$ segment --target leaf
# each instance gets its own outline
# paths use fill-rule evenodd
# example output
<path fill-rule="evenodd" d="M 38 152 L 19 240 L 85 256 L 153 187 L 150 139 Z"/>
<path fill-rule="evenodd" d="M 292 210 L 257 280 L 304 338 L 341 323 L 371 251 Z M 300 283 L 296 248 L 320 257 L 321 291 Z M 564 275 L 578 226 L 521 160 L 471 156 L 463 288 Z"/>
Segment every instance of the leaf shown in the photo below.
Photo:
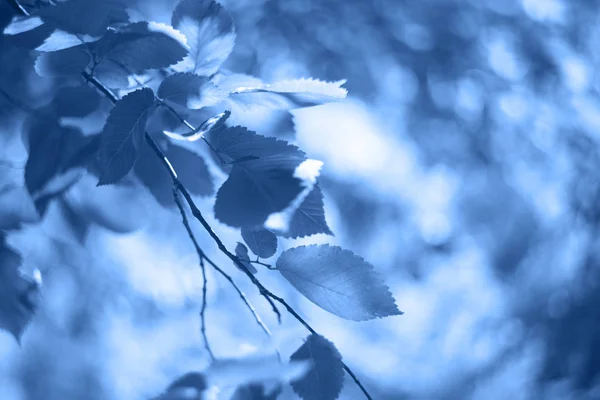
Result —
<path fill-rule="evenodd" d="M 154 400 L 180 400 L 200 398 L 202 394 L 208 387 L 206 378 L 204 374 L 200 372 L 189 372 L 178 378 L 172 383 L 169 386 L 163 394 Z"/>
<path fill-rule="evenodd" d="M 20 267 L 22 263 L 22 258 L 15 250 L 9 247 L 4 243 L 4 239 L 0 239 L 0 328 L 12 334 L 19 343 L 24 331 L 31 320 L 39 303 L 39 298 L 41 283 L 41 278 L 38 271 L 34 278 L 27 277 L 20 272 Z"/>
<path fill-rule="evenodd" d="M 96 38 L 86 35 L 76 35 L 60 30 L 56 30 L 46 38 L 42 44 L 35 49 L 35 50 L 43 52 L 51 52 L 65 49 L 77 46 L 86 43 L 92 42 L 96 40 Z"/>
<path fill-rule="evenodd" d="M 280 385 L 276 386 L 270 390 L 266 388 L 264 384 L 258 384 L 254 383 L 252 384 L 244 385 L 237 388 L 231 400 L 276 400 L 279 395 L 283 391 Z"/>
<path fill-rule="evenodd" d="M 133 168 L 144 140 L 144 134 L 149 110 L 154 104 L 154 95 L 151 89 L 145 88 L 129 93 L 117 102 L 110 114 L 102 131 L 100 153 L 102 169 L 98 185 L 105 185 L 114 183 L 121 179 Z"/>
<path fill-rule="evenodd" d="M 291 383 L 293 389 L 303 400 L 333 400 L 337 399 L 343 386 L 344 376 L 342 357 L 332 342 L 317 334 L 311 334 L 303 345 L 290 357 L 290 361 L 310 361 L 311 367 L 304 377 Z"/>
<path fill-rule="evenodd" d="M 224 126 L 225 122 L 231 114 L 227 109 L 225 112 L 215 115 L 204 122 L 197 128 L 191 131 L 181 134 L 164 130 L 163 133 L 167 136 L 173 139 L 192 142 L 198 140 L 208 133 L 214 130 L 215 131 L 220 130 Z"/>
<path fill-rule="evenodd" d="M 141 189 L 140 185 L 127 179 L 121 181 L 114 185 L 95 187 L 96 179 L 90 175 L 84 175 L 69 191 L 65 199 L 72 211 L 87 222 L 92 222 L 115 233 L 130 233 L 142 228 L 150 222 L 156 206 L 151 197 L 147 192 Z"/>
<path fill-rule="evenodd" d="M 310 78 L 308 79 L 289 80 L 279 82 L 272 84 L 263 84 L 256 86 L 239 87 L 230 92 L 230 95 L 225 104 L 228 109 L 235 105 L 247 108 L 253 106 L 259 106 L 285 110 L 320 105 L 341 100 L 347 96 L 347 90 L 341 87 L 346 81 L 326 82 Z"/>
<path fill-rule="evenodd" d="M 47 77 L 64 77 L 77 76 L 87 67 L 91 60 L 90 56 L 84 47 L 82 45 L 66 49 L 47 53 L 43 53 L 38 56 L 35 63 L 35 70 L 40 76 Z"/>
<path fill-rule="evenodd" d="M 204 77 L 190 73 L 177 73 L 166 78 L 161 84 L 158 90 L 158 96 L 169 103 L 184 107 L 191 109 L 199 109 L 203 107 L 212 106 L 225 98 L 225 94 L 218 89 L 214 84 Z"/>
<path fill-rule="evenodd" d="M 17 35 L 23 33 L 28 32 L 43 25 L 42 19 L 36 16 L 32 17 L 27 17 L 15 16 L 9 24 L 5 28 L 3 32 L 4 35 Z"/>
<path fill-rule="evenodd" d="M 236 247 L 235 250 L 236 255 L 239 259 L 252 274 L 256 274 L 258 272 L 256 268 L 250 263 L 250 260 L 247 247 L 243 244 L 238 242 Z M 236 264 L 236 267 L 240 268 Z"/>
<path fill-rule="evenodd" d="M 238 126 L 219 131 L 211 137 L 210 143 L 226 162 L 238 161 L 243 159 L 248 161 L 237 162 L 233 167 L 227 180 L 218 191 L 214 208 L 216 217 L 222 222 L 232 227 L 250 227 L 262 225 L 271 214 L 284 210 L 304 190 L 303 181 L 295 176 L 295 170 L 305 159 L 304 153 L 297 148 L 284 141 L 262 136 Z M 255 157 L 248 160 L 248 156 Z"/>
<path fill-rule="evenodd" d="M 253 253 L 261 258 L 269 258 L 275 254 L 277 247 L 277 237 L 271 231 L 261 228 L 242 228 L 241 233 L 243 239 Z"/>
<path fill-rule="evenodd" d="M 88 34 L 94 36 L 99 36 L 105 33 L 107 27 L 113 24 L 127 22 L 129 18 L 126 9 L 124 2 L 119 0 L 69 0 L 47 7 L 40 9 L 37 14 L 45 22 L 50 23 L 59 29 L 72 34 Z"/>
<path fill-rule="evenodd" d="M 33 223 L 38 221 L 39 217 L 32 199 L 26 188 L 18 186 L 14 184 L 8 184 L 0 189 L 0 229 L 4 230 L 19 229 L 23 223 Z"/>
<path fill-rule="evenodd" d="M 168 25 L 154 22 L 137 22 L 126 26 L 116 32 L 109 32 L 100 40 L 89 45 L 92 51 L 100 61 L 99 65 L 105 69 L 104 74 L 111 69 L 123 70 L 131 74 L 141 73 L 148 70 L 165 68 L 178 62 L 184 58 L 188 52 L 188 47 L 185 42 L 185 37 Z"/>
<path fill-rule="evenodd" d="M 294 214 L 289 224 L 287 232 L 280 233 L 281 236 L 294 239 L 321 233 L 329 235 L 334 235 L 326 223 L 322 191 L 319 186 L 315 186 L 301 204 Z"/>
<path fill-rule="evenodd" d="M 187 43 L 190 47 L 189 55 L 181 62 L 174 67 L 178 72 L 191 72 L 203 76 L 209 76 L 215 73 L 232 52 L 235 42 L 236 34 L 232 18 L 226 10 L 214 0 L 181 0 L 175 8 L 172 17 L 172 25 L 183 33 L 187 39 Z"/>
<path fill-rule="evenodd" d="M 162 151 L 170 161 L 177 173 L 180 180 L 186 187 L 190 193 L 200 196 L 208 196 L 213 194 L 215 189 L 212 178 L 205 160 L 199 155 L 183 147 L 172 144 L 168 144 Z M 175 206 L 172 192 L 173 184 L 170 176 L 156 155 L 145 145 L 140 153 L 140 156 L 134 168 L 135 173 L 142 183 L 146 186 L 157 201 L 164 207 L 169 208 Z"/>
<path fill-rule="evenodd" d="M 282 253 L 276 264 L 277 268 L 285 278 L 301 293 L 311 301 L 323 309 L 343 318 L 356 321 L 361 321 L 395 315 L 401 315 L 388 288 L 374 271 L 372 265 L 350 251 L 336 246 L 322 245 L 311 245 L 292 248 Z"/>
<path fill-rule="evenodd" d="M 61 117 L 84 117 L 95 111 L 100 106 L 100 97 L 97 91 L 86 85 L 81 85 L 73 87 L 62 87 L 54 98 L 52 102 L 53 111 Z"/>

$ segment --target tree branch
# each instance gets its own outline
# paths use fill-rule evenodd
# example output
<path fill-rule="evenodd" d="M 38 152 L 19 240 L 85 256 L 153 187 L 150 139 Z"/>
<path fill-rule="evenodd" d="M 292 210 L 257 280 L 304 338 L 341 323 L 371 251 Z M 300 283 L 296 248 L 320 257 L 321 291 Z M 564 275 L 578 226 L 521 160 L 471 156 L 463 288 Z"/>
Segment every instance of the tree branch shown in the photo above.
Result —
<path fill-rule="evenodd" d="M 243 271 L 255 286 L 259 289 L 260 293 L 271 305 L 280 322 L 282 316 L 273 301 L 274 300 L 283 305 L 287 312 L 303 325 L 310 332 L 317 335 L 317 333 L 284 299 L 277 296 L 268 290 L 247 268 L 235 255 L 230 252 L 205 219 L 193 200 L 190 194 L 185 187 L 180 181 L 172 165 L 149 134 L 145 131 L 145 139 L 165 167 L 168 171 L 172 179 L 176 190 L 180 192 L 183 196 L 191 210 L 193 215 L 201 224 L 217 245 L 221 252 L 231 259 L 231 261 Z M 106 96 L 111 102 L 116 103 L 119 98 L 95 77 L 83 71 L 82 76 Z M 348 373 L 366 397 L 367 399 L 372 400 L 372 398 L 366 389 L 348 366 L 343 362 L 344 370 Z M 29 14 L 26 10 L 21 7 L 17 0 L 6 0 L 15 8 L 18 13 L 28 16 Z M 216 265 L 212 264 L 216 269 Z"/>
<path fill-rule="evenodd" d="M 201 323 L 201 333 L 204 341 L 204 345 L 211 359 L 214 361 L 215 357 L 210 347 L 206 332 L 205 314 L 206 310 L 206 299 L 207 281 L 204 260 L 204 253 L 201 249 L 190 226 L 184 209 L 179 199 L 177 188 L 173 187 L 173 196 L 176 204 L 181 215 L 183 224 L 194 246 L 199 258 L 200 268 L 201 266 L 203 280 L 202 297 L 202 304 L 200 313 Z"/>

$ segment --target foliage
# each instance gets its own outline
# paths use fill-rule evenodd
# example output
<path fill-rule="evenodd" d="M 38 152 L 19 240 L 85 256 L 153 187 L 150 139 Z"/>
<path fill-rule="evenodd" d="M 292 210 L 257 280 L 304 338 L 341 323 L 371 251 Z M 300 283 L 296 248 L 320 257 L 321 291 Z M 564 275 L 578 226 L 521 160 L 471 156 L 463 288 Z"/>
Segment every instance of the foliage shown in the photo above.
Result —
<path fill-rule="evenodd" d="M 295 391 L 304 399 L 337 399 L 342 386 L 344 369 L 350 372 L 334 345 L 321 336 L 284 300 L 273 294 L 257 277 L 256 265 L 274 268 L 259 260 L 276 256 L 279 237 L 296 238 L 322 233 L 332 235 L 325 218 L 323 194 L 317 182 L 322 163 L 307 157 L 306 153 L 288 141 L 265 136 L 238 125 L 226 126 L 232 106 L 241 104 L 286 109 L 319 105 L 345 98 L 344 81 L 324 82 L 312 79 L 289 80 L 267 84 L 255 78 L 242 78 L 218 73 L 234 47 L 236 32 L 231 15 L 214 0 L 182 0 L 174 7 L 170 25 L 149 21 L 130 22 L 124 1 L 68 0 L 57 4 L 43 4 L 14 18 L 4 31 L 17 44 L 29 49 L 31 37 L 35 37 L 37 56 L 32 65 L 39 76 L 54 79 L 55 89 L 51 103 L 29 110 L 23 134 L 29 149 L 24 174 L 26 203 L 34 203 L 37 218 L 30 218 L 30 212 L 12 212 L 2 219 L 2 230 L 18 230 L 23 223 L 42 221 L 49 204 L 60 203 L 85 221 L 70 220 L 75 230 L 86 224 L 97 224 L 117 232 L 136 230 L 135 221 L 145 218 L 136 213 L 115 217 L 102 207 L 102 195 L 119 196 L 119 207 L 137 209 L 138 193 L 147 190 L 168 212 L 178 212 L 200 259 L 206 296 L 206 263 L 235 284 L 199 246 L 183 206 L 182 197 L 197 223 L 212 237 L 215 246 L 240 269 L 279 315 L 276 301 L 312 333 L 304 344 L 292 355 L 289 365 L 273 358 L 248 361 L 215 359 L 206 372 L 189 374 L 174 382 L 160 398 L 183 398 L 179 391 L 190 388 L 199 393 L 212 386 L 237 388 L 233 398 L 276 398 L 282 386 L 291 383 Z M 386 285 L 367 262 L 350 251 L 327 245 L 287 248 L 274 263 L 275 267 L 298 291 L 316 305 L 340 317 L 357 321 L 401 314 Z M 20 339 L 35 310 L 40 282 L 26 279 L 20 271 L 20 255 L 2 241 L 0 326 Z M 216 183 L 213 171 L 220 168 L 228 177 L 215 194 L 214 217 L 227 226 L 241 229 L 242 242 L 231 253 L 197 207 L 192 196 L 212 196 Z M 66 123 L 70 117 L 82 118 L 90 115 L 103 116 L 104 122 L 87 132 Z M 100 188 L 89 187 L 77 198 L 65 196 L 71 186 L 90 181 L 92 175 Z M 201 153 L 176 143 L 203 141 L 214 159 L 207 161 Z M 202 331 L 207 353 L 213 358 L 204 317 L 206 302 L 204 297 L 201 313 Z M 187 121 L 198 112 L 215 114 L 196 127 Z M 183 127 L 191 132 L 177 135 L 170 130 Z M 370 396 L 354 374 L 350 374 L 366 396 Z M 259 258 L 251 261 L 248 248 Z M 302 367 L 305 360 L 310 361 L 310 368 Z M 266 389 L 275 382 L 274 390 Z"/>

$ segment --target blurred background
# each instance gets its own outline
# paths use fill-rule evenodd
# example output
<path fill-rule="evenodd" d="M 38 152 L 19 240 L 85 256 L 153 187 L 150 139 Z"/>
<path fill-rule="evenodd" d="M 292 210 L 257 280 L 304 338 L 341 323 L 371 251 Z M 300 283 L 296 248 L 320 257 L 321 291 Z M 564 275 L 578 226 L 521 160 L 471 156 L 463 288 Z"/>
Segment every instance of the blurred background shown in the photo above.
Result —
<path fill-rule="evenodd" d="M 346 361 L 377 399 L 600 399 L 600 313 L 598 225 L 600 217 L 599 197 L 600 81 L 595 67 L 600 60 L 600 3 L 595 1 L 537 0 L 292 0 L 222 0 L 237 24 L 237 45 L 224 67 L 231 71 L 254 75 L 268 82 L 303 77 L 334 81 L 347 78 L 348 100 L 289 113 L 257 108 L 235 110 L 230 121 L 269 135 L 295 140 L 310 157 L 324 161 L 321 182 L 325 195 L 327 219 L 335 237 L 319 235 L 296 241 L 280 240 L 280 249 L 306 243 L 334 243 L 362 255 L 384 276 L 405 315 L 362 323 L 347 322 L 314 306 L 274 273 L 262 269 L 258 276 L 273 291 L 290 300 L 320 333 L 335 343 Z M 202 279 L 195 254 L 175 212 L 163 208 L 147 193 L 126 189 L 96 188 L 92 177 L 77 184 L 63 202 L 51 206 L 43 222 L 9 234 L 9 241 L 24 255 L 26 268 L 39 268 L 44 278 L 43 301 L 19 348 L 11 336 L 0 332 L 0 397 L 5 400 L 146 399 L 158 393 L 177 375 L 205 368 L 209 361 L 200 341 L 198 316 Z M 287 357 L 303 342 L 306 331 L 287 315 L 279 327 L 269 308 L 242 275 L 218 253 L 209 238 L 199 229 L 202 247 L 235 278 L 274 332 L 274 341 L 265 337 L 228 283 L 209 270 L 207 333 L 217 357 L 242 357 L 275 346 Z M 0 88 L 32 107 L 43 104 L 52 83 L 34 74 L 32 54 L 0 41 Z M 5 96 L 0 96 L 0 175 L 3 181 L 21 179 L 27 154 L 20 135 L 25 113 Z M 136 0 L 134 17 L 169 23 L 172 3 Z M 240 240 L 239 232 L 213 220 L 211 198 L 198 198 L 200 206 L 230 249 Z M 361 399 L 358 390 L 348 377 L 340 399 Z M 73 209 L 104 224 L 64 223 L 77 216 Z M 4 27 L 14 14 L 0 0 L 0 26 Z M 288 387 L 280 398 L 297 398 Z M 215 171 L 217 185 L 225 177 Z"/>

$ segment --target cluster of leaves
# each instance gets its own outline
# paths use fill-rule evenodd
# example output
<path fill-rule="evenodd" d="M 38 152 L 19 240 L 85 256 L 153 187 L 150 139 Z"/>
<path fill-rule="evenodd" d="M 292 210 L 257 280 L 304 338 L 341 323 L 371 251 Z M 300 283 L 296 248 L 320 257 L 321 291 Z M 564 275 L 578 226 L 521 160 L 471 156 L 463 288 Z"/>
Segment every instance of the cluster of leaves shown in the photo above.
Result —
<path fill-rule="evenodd" d="M 30 15 L 15 18 L 4 32 L 18 44 L 36 49 L 35 69 L 40 76 L 53 79 L 58 88 L 52 102 L 30 114 L 23 133 L 30 152 L 25 169 L 25 185 L 42 219 L 50 202 L 57 201 L 72 214 L 117 231 L 127 231 L 108 217 L 98 202 L 93 210 L 65 197 L 65 193 L 86 176 L 96 176 L 98 185 L 115 187 L 132 192 L 145 187 L 163 207 L 172 208 L 172 182 L 167 166 L 171 166 L 186 189 L 195 196 L 211 196 L 216 189 L 209 165 L 200 154 L 177 142 L 204 141 L 212 153 L 214 164 L 229 176 L 216 192 L 214 214 L 220 222 L 241 230 L 241 241 L 234 252 L 242 267 L 256 275 L 255 263 L 278 271 L 291 285 L 316 305 L 340 317 L 360 321 L 401 314 L 389 290 L 367 261 L 349 251 L 330 245 L 310 245 L 284 250 L 272 265 L 259 262 L 276 256 L 279 237 L 295 238 L 332 233 L 326 222 L 322 192 L 317 181 L 321 165 L 292 144 L 226 123 L 232 109 L 249 104 L 285 109 L 318 105 L 345 97 L 344 81 L 328 82 L 305 79 L 266 84 L 255 78 L 219 69 L 232 51 L 236 35 L 232 18 L 215 0 L 181 0 L 174 9 L 170 25 L 144 21 L 130 23 L 125 3 L 119 0 L 70 0 L 41 8 Z M 294 376 L 260 377 L 241 384 L 234 398 L 275 399 L 279 389 L 266 391 L 265 380 L 292 381 L 293 389 L 304 399 L 336 399 L 342 387 L 344 363 L 334 345 L 315 333 L 291 356 L 291 362 L 309 361 L 309 367 Z M 20 337 L 25 325 L 14 299 L 18 292 L 0 310 L 0 326 Z M 86 133 L 65 121 L 106 113 L 110 102 L 114 103 L 100 132 Z M 175 398 L 172 392 L 187 388 L 205 390 L 208 371 L 175 382 L 161 398 Z M 2 265 L 0 272 L 11 276 L 1 282 L 17 288 L 19 256 L 9 247 L 1 247 L 10 265 Z M 195 128 L 184 119 L 195 119 L 198 113 L 216 115 Z M 157 144 L 158 154 L 145 143 Z M 182 128 L 190 132 L 175 133 Z M 172 117 L 170 124 L 163 115 Z M 250 251 L 258 258 L 253 262 Z"/>

